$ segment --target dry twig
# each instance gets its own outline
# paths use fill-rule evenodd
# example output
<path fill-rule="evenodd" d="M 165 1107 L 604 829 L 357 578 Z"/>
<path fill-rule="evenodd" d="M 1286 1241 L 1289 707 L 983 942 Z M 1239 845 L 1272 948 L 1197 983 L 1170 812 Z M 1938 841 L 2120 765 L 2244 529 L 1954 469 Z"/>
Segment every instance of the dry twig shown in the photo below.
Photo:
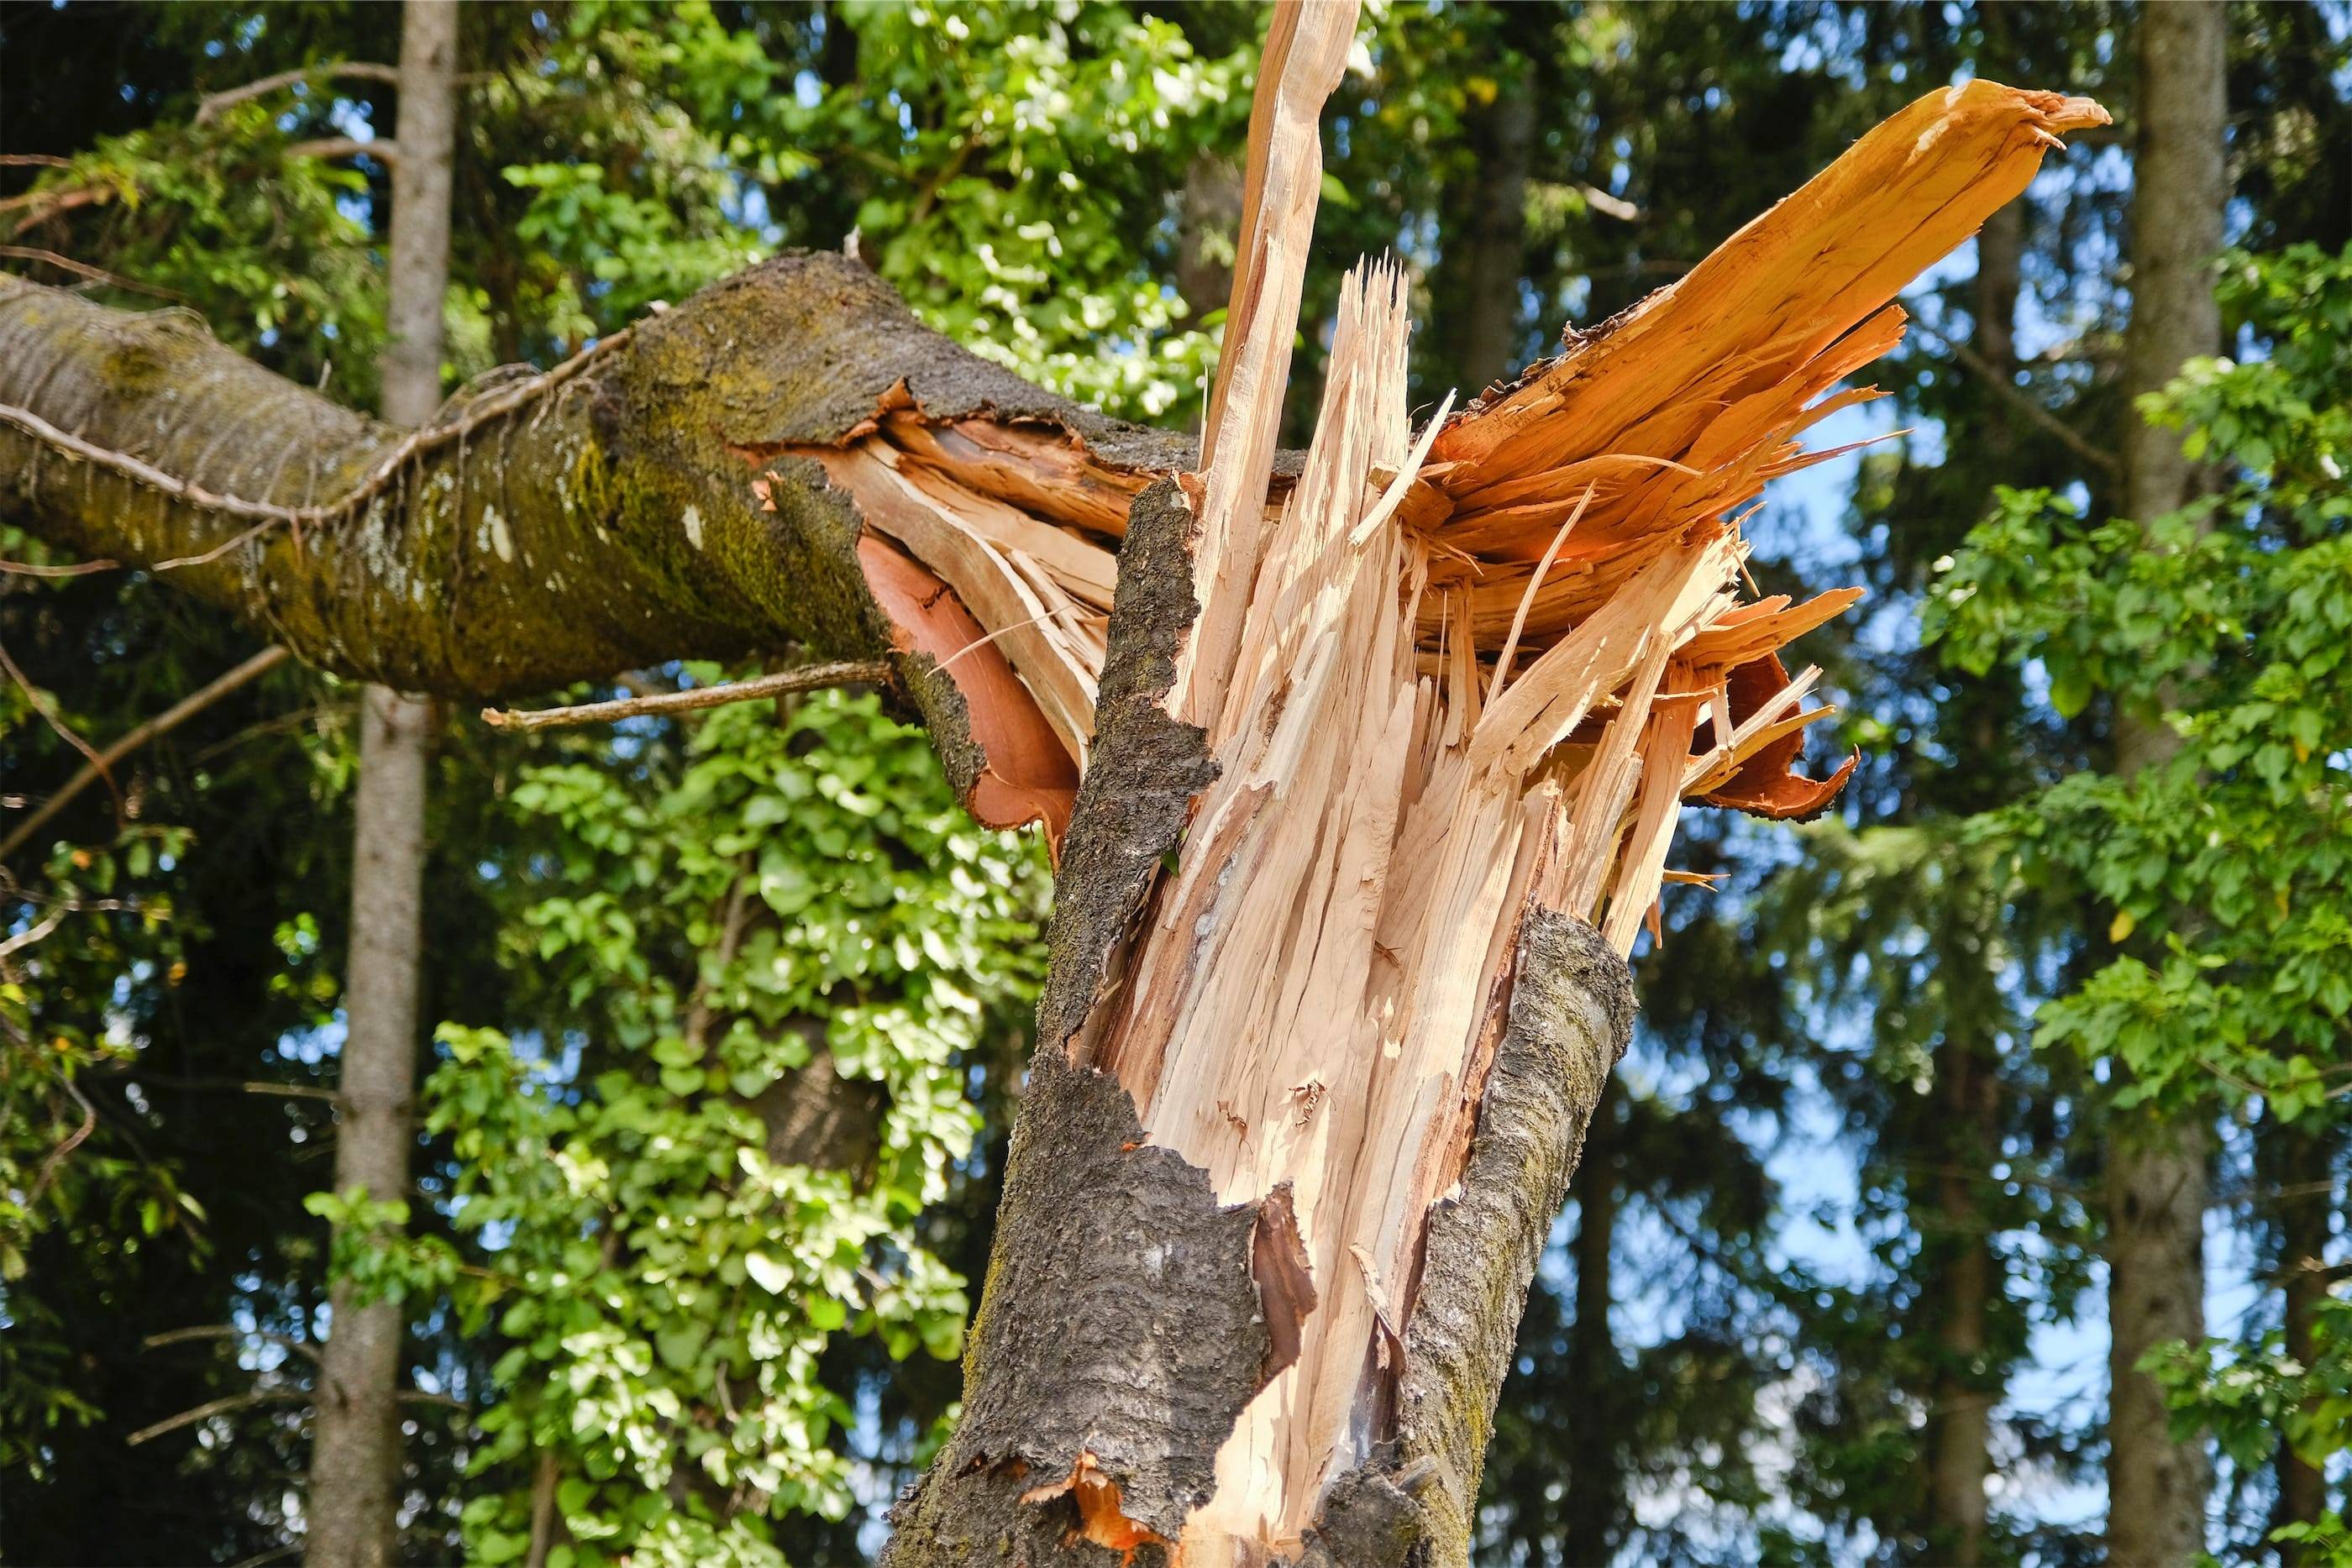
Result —
<path fill-rule="evenodd" d="M 524 731 L 613 721 L 634 716 L 696 711 L 743 701 L 849 685 L 887 682 L 891 677 L 890 666 L 883 661 L 856 661 L 803 666 L 737 683 L 540 710 L 482 709 L 481 718 L 495 728 Z"/>

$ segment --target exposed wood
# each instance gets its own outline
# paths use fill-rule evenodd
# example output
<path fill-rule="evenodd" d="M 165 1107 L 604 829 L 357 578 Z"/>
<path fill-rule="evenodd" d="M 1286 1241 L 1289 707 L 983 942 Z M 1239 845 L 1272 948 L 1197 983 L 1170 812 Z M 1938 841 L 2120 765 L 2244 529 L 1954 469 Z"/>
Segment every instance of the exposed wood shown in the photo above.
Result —
<path fill-rule="evenodd" d="M 1356 31 L 1357 0 L 1282 0 L 1275 11 L 1261 60 L 1250 125 L 1240 236 L 1223 340 L 1204 423 L 1196 487 L 1187 486 L 1198 522 L 1193 555 L 1201 616 L 1178 663 L 1179 716 L 1206 724 L 1223 701 L 1243 633 L 1242 622 L 1265 532 L 1265 512 L 1323 168 L 1318 126 L 1323 105 L 1339 82 Z"/>
<path fill-rule="evenodd" d="M 1801 194 L 1617 329 L 1444 427 L 1424 470 L 1404 424 L 1402 296 L 1393 272 L 1358 273 L 1345 290 L 1315 443 L 1260 551 L 1222 702 L 1182 701 L 1183 681 L 1213 682 L 1203 660 L 1181 665 L 1171 712 L 1211 716 L 1204 741 L 1220 774 L 1195 807 L 1179 866 L 1154 895 L 1120 989 L 1082 1050 L 1133 1095 L 1150 1138 L 1206 1170 L 1222 1201 L 1245 1205 L 1286 1191 L 1317 1293 L 1298 1354 L 1246 1407 L 1218 1458 L 1216 1490 L 1185 1522 L 1186 1561 L 1245 1563 L 1303 1551 L 1337 1482 L 1370 1461 L 1397 1393 L 1423 1256 L 1425 1218 L 1462 1177 L 1522 923 L 1536 910 L 1601 923 L 1611 946 L 1628 951 L 1656 899 L 1681 799 L 1727 789 L 1770 815 L 1818 810 L 1845 775 L 1816 784 L 1789 775 L 1817 671 L 1789 680 L 1777 650 L 1852 602 L 1853 593 L 1741 606 L 1741 509 L 1769 478 L 1808 461 L 1792 437 L 1861 393 L 1832 394 L 1835 382 L 1897 341 L 1903 319 L 1885 298 L 2028 177 L 2050 130 L 2100 119 L 2093 106 L 1982 85 L 1918 105 Z M 1451 501 L 1416 527 L 1391 521 L 1382 494 L 1418 469 Z M 1935 127 L 1967 173 L 1915 169 Z M 1926 215 L 1905 204 L 1906 176 L 1942 193 Z M 1534 656 L 1508 676 L 1502 650 L 1526 639 Z M 1204 622 L 1219 585 L 1201 579 Z"/>

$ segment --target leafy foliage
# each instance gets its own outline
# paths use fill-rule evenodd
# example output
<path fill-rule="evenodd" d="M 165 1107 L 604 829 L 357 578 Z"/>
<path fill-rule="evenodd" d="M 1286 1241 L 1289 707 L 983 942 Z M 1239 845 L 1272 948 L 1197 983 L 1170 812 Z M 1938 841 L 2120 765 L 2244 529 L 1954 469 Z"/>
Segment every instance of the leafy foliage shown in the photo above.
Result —
<path fill-rule="evenodd" d="M 882 716 L 873 696 L 805 702 L 781 723 L 760 704 L 722 708 L 698 725 L 677 761 L 633 776 L 572 763 L 530 768 L 509 796 L 512 810 L 553 830 L 500 940 L 507 959 L 544 998 L 549 1024 L 531 1038 L 450 1024 L 425 1093 L 426 1131 L 447 1141 L 457 1174 L 444 1198 L 457 1239 L 356 1249 L 342 1269 L 364 1287 L 425 1302 L 447 1291 L 467 1334 L 494 1326 L 505 1351 L 490 1367 L 474 1471 L 516 1478 L 513 1490 L 477 1489 L 462 1515 L 468 1561 L 518 1558 L 529 1542 L 534 1488 L 552 1487 L 568 1542 L 550 1562 L 777 1562 L 766 1520 L 799 1510 L 843 1519 L 857 1500 L 838 1437 L 854 1412 L 819 1372 L 829 1335 L 872 1337 L 895 1359 L 958 1354 L 967 1302 L 963 1281 L 912 1235 L 979 1131 L 966 1081 L 1034 997 L 1045 879 L 1034 846 L 974 827 L 955 804 L 919 733 Z M 361 1194 L 316 1203 L 363 1235 L 373 1207 Z"/>
<path fill-rule="evenodd" d="M 2043 1014 L 2042 1042 L 2122 1060 L 2134 1075 L 2118 1102 L 2256 1094 L 2282 1122 L 2321 1109 L 2344 1085 L 2344 1022 L 2352 1009 L 2352 925 L 2337 895 L 2352 868 L 2352 809 L 2345 737 L 2352 736 L 2352 497 L 2344 482 L 2352 369 L 2342 329 L 2352 319 L 2352 261 L 2305 248 L 2271 258 L 2232 256 L 2224 271 L 2223 298 L 2272 349 L 2263 360 L 2194 361 L 2147 413 L 2184 434 L 2187 451 L 2235 475 L 2231 489 L 2168 517 L 2086 527 L 2072 507 L 2047 493 L 2010 491 L 1944 576 L 1928 624 L 1956 663 L 1980 671 L 1998 658 L 2037 662 L 2061 712 L 2080 712 L 2095 695 L 2136 712 L 2162 715 L 2180 746 L 2159 764 L 2126 774 L 2078 773 L 1986 825 L 2011 841 L 2039 873 L 2072 875 L 2114 909 L 2111 940 L 2138 936 L 2145 950 L 2120 954 Z"/>

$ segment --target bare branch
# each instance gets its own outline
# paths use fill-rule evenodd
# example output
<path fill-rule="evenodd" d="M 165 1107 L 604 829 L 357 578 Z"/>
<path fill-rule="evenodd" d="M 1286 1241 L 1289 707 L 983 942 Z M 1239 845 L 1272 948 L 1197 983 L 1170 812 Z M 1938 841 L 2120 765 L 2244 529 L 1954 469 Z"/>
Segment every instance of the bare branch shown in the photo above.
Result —
<path fill-rule="evenodd" d="M 237 1085 L 244 1092 L 285 1097 L 317 1099 L 339 1107 L 342 1097 L 336 1091 L 312 1086 L 280 1083 L 263 1081 L 247 1081 Z"/>
<path fill-rule="evenodd" d="M 231 1324 L 192 1326 L 152 1334 L 143 1341 L 145 1348 L 157 1349 L 178 1343 L 210 1339 L 249 1339 L 274 1344 L 315 1362 L 320 1358 L 319 1346 L 287 1334 L 257 1329 L 248 1330 Z"/>
<path fill-rule="evenodd" d="M 280 72 L 201 99 L 194 120 L 198 125 L 208 123 L 226 109 L 283 89 L 310 82 L 337 78 L 361 79 L 397 85 L 398 72 L 394 66 L 363 61 L 326 62 Z"/>
<path fill-rule="evenodd" d="M 125 1437 L 126 1445 L 134 1447 L 183 1427 L 208 1418 L 213 1416 L 266 1404 L 281 1403 L 310 1403 L 310 1395 L 296 1388 L 272 1390 L 255 1390 L 206 1402 L 134 1432 Z"/>
<path fill-rule="evenodd" d="M 36 262 L 59 268 L 95 282 L 184 303 L 189 298 L 179 291 L 141 282 L 45 248 L 0 244 L 0 257 Z"/>
<path fill-rule="evenodd" d="M 36 944 L 52 933 L 62 922 L 69 909 L 60 909 L 23 931 L 0 942 L 0 959 L 11 956 L 16 952 Z"/>
<path fill-rule="evenodd" d="M 5 672 L 24 693 L 28 702 L 58 735 L 83 755 L 104 780 L 114 799 L 118 816 L 122 812 L 123 805 L 120 791 L 115 785 L 110 766 L 89 744 L 69 727 L 51 706 L 44 700 L 4 647 L 0 645 L 0 672 Z"/>
<path fill-rule="evenodd" d="M 82 1110 L 85 1116 L 75 1131 L 59 1143 L 45 1158 L 28 1195 L 21 1207 L 28 1213 L 37 1204 L 64 1159 L 94 1132 L 97 1120 L 97 1109 L 70 1080 L 60 1075 L 59 1083 Z"/>
<path fill-rule="evenodd" d="M 0 860 L 16 852 L 31 835 L 125 756 L 173 729 L 196 714 L 289 658 L 284 647 L 274 645 L 257 653 L 156 716 L 132 729 L 103 750 L 92 755 L 89 762 L 0 841 Z"/>
<path fill-rule="evenodd" d="M 2121 471 L 2116 457 L 2094 444 L 2040 402 L 2024 392 L 1967 342 L 1948 336 L 1921 321 L 1920 331 L 1937 341 L 1965 369 L 1983 382 L 1997 395 L 2076 455 L 2112 476 Z"/>
<path fill-rule="evenodd" d="M 857 661 L 812 665 L 775 673 L 738 683 L 534 711 L 484 708 L 480 717 L 495 728 L 528 731 L 564 726 L 608 722 L 634 716 L 693 711 L 771 696 L 856 684 L 878 684 L 891 679 L 890 666 L 881 661 Z"/>
<path fill-rule="evenodd" d="M 324 159 L 334 159 L 364 155 L 389 164 L 400 155 L 397 142 L 383 139 L 364 140 L 349 137 L 334 137 L 299 141 L 288 145 L 288 156 Z"/>
<path fill-rule="evenodd" d="M 22 562 L 0 560 L 0 574 L 16 575 L 41 579 L 68 579 L 119 569 L 121 563 L 110 559 L 100 559 L 63 565 L 38 565 Z"/>

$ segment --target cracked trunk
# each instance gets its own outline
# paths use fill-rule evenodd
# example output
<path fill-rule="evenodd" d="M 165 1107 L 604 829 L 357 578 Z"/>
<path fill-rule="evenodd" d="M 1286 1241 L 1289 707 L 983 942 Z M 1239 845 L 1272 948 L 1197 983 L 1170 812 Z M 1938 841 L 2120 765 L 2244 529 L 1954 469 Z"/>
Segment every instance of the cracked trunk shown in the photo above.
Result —
<path fill-rule="evenodd" d="M 1979 82 L 1922 99 L 1678 283 L 1418 435 L 1404 417 L 1402 292 L 1392 271 L 1360 271 L 1347 287 L 1315 444 L 1301 462 L 1273 451 L 1320 165 L 1313 127 L 1353 32 L 1344 5 L 1278 10 L 1253 128 L 1226 348 L 1202 451 L 1075 409 L 928 333 L 869 273 L 837 257 L 789 256 L 747 270 L 533 384 L 462 402 L 421 444 L 263 374 L 170 313 L 136 319 L 0 280 L 0 506 L 50 538 L 132 562 L 241 613 L 321 666 L 450 696 L 530 690 L 662 660 L 798 646 L 822 657 L 888 659 L 967 803 L 989 822 L 1042 821 L 1058 855 L 1052 972 L 967 1369 L 963 1424 L 896 1516 L 893 1563 L 1462 1563 L 1467 1557 L 1480 1462 L 1529 1277 L 1633 1008 L 1623 956 L 1653 906 L 1684 800 L 1791 818 L 1822 810 L 1843 779 L 1797 776 L 1811 671 L 1790 680 L 1778 650 L 1853 600 L 1741 602 L 1739 519 L 1770 478 L 1806 465 L 1799 433 L 1869 392 L 1830 390 L 1899 339 L 1893 294 L 2022 187 L 2058 131 L 2105 120 L 2095 105 Z"/>

